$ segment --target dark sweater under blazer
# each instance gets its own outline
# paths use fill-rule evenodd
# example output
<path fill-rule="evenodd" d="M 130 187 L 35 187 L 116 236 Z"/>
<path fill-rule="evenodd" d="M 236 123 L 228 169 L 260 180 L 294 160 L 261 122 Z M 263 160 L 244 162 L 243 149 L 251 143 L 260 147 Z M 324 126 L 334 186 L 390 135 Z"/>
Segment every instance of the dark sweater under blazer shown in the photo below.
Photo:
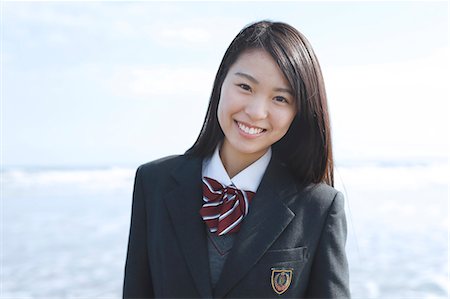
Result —
<path fill-rule="evenodd" d="M 287 169 L 272 157 L 264 176 L 234 242 L 215 289 L 211 288 L 205 224 L 199 214 L 202 203 L 202 159 L 184 155 L 165 158 L 142 165 L 137 170 L 133 194 L 132 215 L 124 280 L 123 298 L 315 298 L 350 298 L 348 266 L 345 253 L 346 225 L 343 196 L 340 192 L 324 184 L 300 188 Z M 292 269 L 292 280 L 287 291 L 279 295 L 272 289 L 272 268 Z"/>

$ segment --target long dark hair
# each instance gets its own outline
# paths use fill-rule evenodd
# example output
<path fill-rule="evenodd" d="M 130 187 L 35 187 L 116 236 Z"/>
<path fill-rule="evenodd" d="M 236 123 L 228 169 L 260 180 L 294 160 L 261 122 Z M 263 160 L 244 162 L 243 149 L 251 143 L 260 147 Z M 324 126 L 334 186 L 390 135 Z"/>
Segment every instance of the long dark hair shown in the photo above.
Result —
<path fill-rule="evenodd" d="M 279 22 L 261 21 L 247 26 L 234 38 L 224 55 L 216 75 L 205 119 L 199 135 L 195 143 L 186 153 L 193 156 L 206 157 L 212 155 L 215 149 L 224 137 L 218 121 L 217 112 L 223 82 L 230 68 L 245 50 L 254 49 L 263 49 L 273 57 L 289 83 L 296 101 L 297 113 L 286 135 L 272 146 L 274 156 L 286 164 L 294 175 L 299 183 L 304 186 L 314 183 L 324 182 L 332 187 L 334 183 L 333 172 L 333 161 L 330 123 L 324 82 L 319 63 L 309 42 L 302 34 L 293 27 L 285 23 Z"/>

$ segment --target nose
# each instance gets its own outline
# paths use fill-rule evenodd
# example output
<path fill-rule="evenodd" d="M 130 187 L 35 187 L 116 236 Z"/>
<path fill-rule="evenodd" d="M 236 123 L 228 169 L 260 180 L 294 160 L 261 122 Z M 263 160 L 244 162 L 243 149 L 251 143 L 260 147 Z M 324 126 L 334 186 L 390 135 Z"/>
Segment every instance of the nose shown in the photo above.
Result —
<path fill-rule="evenodd" d="M 268 114 L 268 110 L 267 103 L 265 99 L 261 97 L 255 97 L 247 103 L 247 104 L 244 111 L 252 120 L 259 120 L 264 119 L 266 118 Z"/>

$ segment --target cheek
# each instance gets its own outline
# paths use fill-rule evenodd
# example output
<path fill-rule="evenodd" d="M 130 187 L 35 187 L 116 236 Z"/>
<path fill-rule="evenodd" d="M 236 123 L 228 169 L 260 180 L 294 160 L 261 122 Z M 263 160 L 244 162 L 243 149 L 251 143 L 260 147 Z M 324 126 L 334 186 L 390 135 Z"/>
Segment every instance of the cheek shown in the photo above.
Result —
<path fill-rule="evenodd" d="M 293 122 L 296 116 L 296 114 L 297 113 L 293 112 L 288 119 L 289 119 L 289 120 L 286 125 L 287 126 L 287 130 L 289 129 Z"/>
<path fill-rule="evenodd" d="M 277 121 L 278 127 L 277 125 L 278 130 L 284 134 L 287 132 L 294 119 L 295 115 L 295 113 L 289 112 L 283 112 L 285 113 L 280 113 L 277 117 L 278 123 Z"/>
<path fill-rule="evenodd" d="M 222 129 L 223 130 L 226 125 L 228 120 L 229 110 L 229 102 L 228 102 L 226 94 L 223 92 L 222 92 L 220 97 L 217 111 L 217 115 L 219 124 Z"/>
<path fill-rule="evenodd" d="M 219 124 L 223 131 L 224 120 L 223 111 L 223 106 L 221 101 L 220 101 L 218 106 L 217 115 L 218 120 Z"/>
<path fill-rule="evenodd" d="M 218 113 L 219 123 L 226 121 L 233 114 L 236 109 L 236 103 L 232 100 L 235 98 L 230 92 L 224 91 L 222 91 L 218 106 Z"/>

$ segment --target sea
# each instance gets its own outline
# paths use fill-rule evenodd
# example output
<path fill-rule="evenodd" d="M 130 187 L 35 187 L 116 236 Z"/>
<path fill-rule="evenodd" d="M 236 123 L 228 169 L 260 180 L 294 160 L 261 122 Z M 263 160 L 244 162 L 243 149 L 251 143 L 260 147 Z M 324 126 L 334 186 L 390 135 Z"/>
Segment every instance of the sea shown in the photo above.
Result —
<path fill-rule="evenodd" d="M 1 229 L 0 298 L 121 298 L 124 266 L 130 221 L 131 201 L 135 167 L 58 167 L 3 167 L 1 174 Z M 372 163 L 337 166 L 335 172 L 336 188 L 345 195 L 348 235 L 346 247 L 350 270 L 350 285 L 353 298 L 447 298 L 449 294 L 449 173 L 448 161 L 415 164 Z"/>

